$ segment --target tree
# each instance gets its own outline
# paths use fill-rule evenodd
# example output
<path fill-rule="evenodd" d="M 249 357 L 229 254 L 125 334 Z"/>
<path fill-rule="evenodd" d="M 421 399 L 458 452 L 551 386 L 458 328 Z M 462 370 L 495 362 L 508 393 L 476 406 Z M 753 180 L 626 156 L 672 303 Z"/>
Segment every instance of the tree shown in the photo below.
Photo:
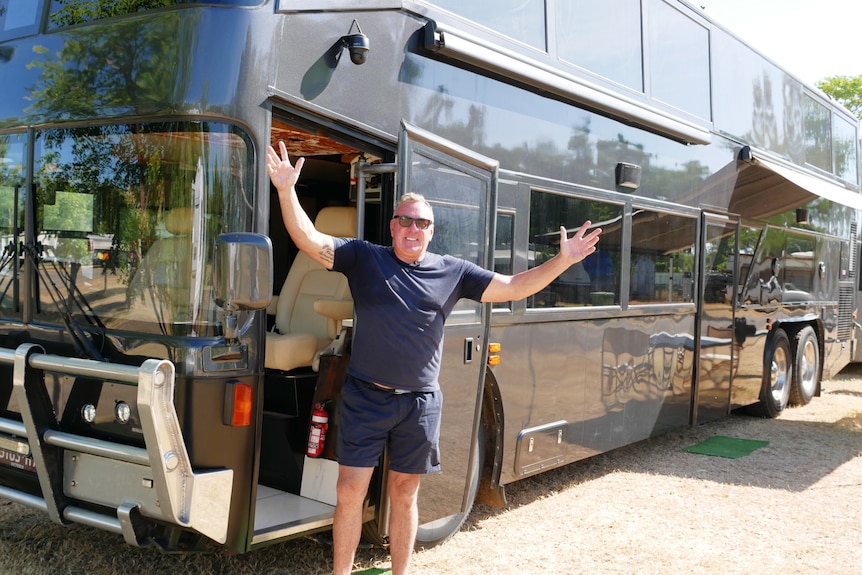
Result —
<path fill-rule="evenodd" d="M 862 118 L 862 75 L 853 77 L 840 75 L 826 78 L 816 83 L 817 87 L 829 96 L 835 99 L 858 117 Z"/>

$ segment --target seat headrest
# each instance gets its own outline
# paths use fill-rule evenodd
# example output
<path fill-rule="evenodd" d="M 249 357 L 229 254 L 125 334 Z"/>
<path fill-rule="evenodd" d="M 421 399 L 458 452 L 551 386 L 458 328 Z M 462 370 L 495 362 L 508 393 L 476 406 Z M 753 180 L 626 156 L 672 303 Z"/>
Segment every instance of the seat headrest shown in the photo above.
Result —
<path fill-rule="evenodd" d="M 166 215 L 164 221 L 165 229 L 170 233 L 174 235 L 188 235 L 192 233 L 193 219 L 193 211 L 191 207 L 178 207 L 170 210 Z"/>
<path fill-rule="evenodd" d="M 347 206 L 330 206 L 320 210 L 315 220 L 315 228 L 322 233 L 336 237 L 352 238 L 356 237 L 357 230 L 356 223 L 356 208 Z"/>

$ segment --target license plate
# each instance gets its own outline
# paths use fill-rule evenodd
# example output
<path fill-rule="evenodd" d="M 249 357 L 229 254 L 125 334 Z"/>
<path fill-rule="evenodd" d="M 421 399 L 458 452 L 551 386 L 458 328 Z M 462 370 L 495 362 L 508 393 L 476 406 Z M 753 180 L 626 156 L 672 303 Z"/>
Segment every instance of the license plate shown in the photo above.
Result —
<path fill-rule="evenodd" d="M 30 453 L 30 449 L 27 443 L 5 435 L 0 435 L 0 465 L 3 465 L 35 473 L 36 470 L 34 462 Z"/>
<path fill-rule="evenodd" d="M 19 469 L 35 473 L 36 471 L 35 465 L 32 457 L 11 452 L 4 450 L 0 450 L 0 464 Z"/>

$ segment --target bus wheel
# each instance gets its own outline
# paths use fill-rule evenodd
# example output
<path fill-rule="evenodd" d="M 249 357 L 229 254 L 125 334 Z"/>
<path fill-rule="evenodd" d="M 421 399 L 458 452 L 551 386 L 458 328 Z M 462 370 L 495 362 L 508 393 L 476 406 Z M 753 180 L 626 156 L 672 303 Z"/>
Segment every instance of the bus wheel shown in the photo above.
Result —
<path fill-rule="evenodd" d="M 801 329 L 796 338 L 796 348 L 794 358 L 793 374 L 789 401 L 789 405 L 807 405 L 814 396 L 819 383 L 820 365 L 819 347 L 816 334 L 811 326 Z"/>
<path fill-rule="evenodd" d="M 763 381 L 760 394 L 759 403 L 752 406 L 754 414 L 765 418 L 776 418 L 784 409 L 788 403 L 790 395 L 792 364 L 789 338 L 784 330 L 778 329 L 773 332 L 771 343 L 767 343 L 767 347 L 764 353 L 764 366 Z"/>

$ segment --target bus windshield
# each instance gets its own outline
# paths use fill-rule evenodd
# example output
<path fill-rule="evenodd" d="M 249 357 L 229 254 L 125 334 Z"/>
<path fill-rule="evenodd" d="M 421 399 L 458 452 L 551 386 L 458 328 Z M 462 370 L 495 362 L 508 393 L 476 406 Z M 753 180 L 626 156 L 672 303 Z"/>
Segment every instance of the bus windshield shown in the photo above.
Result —
<path fill-rule="evenodd" d="M 52 0 L 48 24 L 49 29 L 53 29 L 111 17 L 184 4 L 220 4 L 238 6 L 254 6 L 260 4 L 263 0 L 134 0 L 122 2 L 93 2 L 89 0 Z"/>
<path fill-rule="evenodd" d="M 36 214 L 38 297 L 36 320 L 58 322 L 69 313 L 81 322 L 102 327 L 179 335 L 217 335 L 220 330 L 211 292 L 211 265 L 214 239 L 220 233 L 249 230 L 252 217 L 250 154 L 251 147 L 246 137 L 234 128 L 219 123 L 181 122 L 137 125 L 118 125 L 46 130 L 36 134 Z"/>

